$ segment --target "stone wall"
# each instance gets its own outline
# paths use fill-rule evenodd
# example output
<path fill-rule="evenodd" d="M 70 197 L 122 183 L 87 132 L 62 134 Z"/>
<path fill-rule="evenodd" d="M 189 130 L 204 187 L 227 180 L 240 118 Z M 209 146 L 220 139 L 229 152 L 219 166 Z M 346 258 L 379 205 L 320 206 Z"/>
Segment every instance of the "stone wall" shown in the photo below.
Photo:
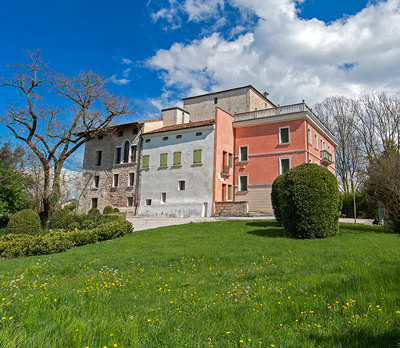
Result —
<path fill-rule="evenodd" d="M 242 216 L 248 213 L 248 204 L 245 200 L 241 202 L 215 202 L 215 216 Z"/>

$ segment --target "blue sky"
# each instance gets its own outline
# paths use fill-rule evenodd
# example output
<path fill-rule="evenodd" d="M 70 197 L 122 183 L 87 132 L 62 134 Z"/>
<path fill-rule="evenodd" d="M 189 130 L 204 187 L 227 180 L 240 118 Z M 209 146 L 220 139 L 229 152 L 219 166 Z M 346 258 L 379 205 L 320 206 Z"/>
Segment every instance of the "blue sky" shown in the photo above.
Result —
<path fill-rule="evenodd" d="M 399 94 L 400 75 L 400 0 L 392 0 L 368 2 L 364 0 L 306 0 L 301 2 L 290 0 L 159 0 L 136 1 L 120 0 L 40 0 L 34 1 L 17 0 L 0 2 L 0 76 L 6 76 L 11 72 L 5 65 L 24 59 L 24 49 L 41 48 L 44 59 L 50 63 L 52 68 L 72 76 L 83 70 L 94 70 L 109 79 L 108 88 L 115 93 L 130 97 L 137 103 L 137 113 L 128 120 L 159 118 L 161 108 L 180 104 L 181 97 L 251 84 L 261 91 L 268 91 L 273 102 L 283 104 L 297 103 L 304 99 L 311 106 L 327 97 L 338 94 L 351 95 L 373 91 L 385 91 Z M 4 110 L 7 100 L 13 96 L 10 90 L 0 87 L 0 109 Z"/>

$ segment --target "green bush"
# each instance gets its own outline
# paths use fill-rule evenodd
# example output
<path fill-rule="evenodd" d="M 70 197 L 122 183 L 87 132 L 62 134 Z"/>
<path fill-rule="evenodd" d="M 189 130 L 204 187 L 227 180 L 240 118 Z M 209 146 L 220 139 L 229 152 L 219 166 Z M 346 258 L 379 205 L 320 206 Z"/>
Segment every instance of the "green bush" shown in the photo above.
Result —
<path fill-rule="evenodd" d="M 75 200 L 71 200 L 71 201 L 65 204 L 63 208 L 63 210 L 67 212 L 68 213 L 74 212 L 76 210 L 77 206 L 77 201 Z"/>
<path fill-rule="evenodd" d="M 9 221 L 7 225 L 7 233 L 14 234 L 20 234 L 35 235 L 39 234 L 41 228 L 41 224 L 39 216 L 36 212 L 30 209 L 26 209 L 18 212 L 13 215 Z"/>
<path fill-rule="evenodd" d="M 88 211 L 87 216 L 99 216 L 101 214 L 99 210 L 96 208 L 92 208 Z"/>
<path fill-rule="evenodd" d="M 62 209 L 57 209 L 52 212 L 52 215 L 50 219 L 49 226 L 50 229 L 62 229 L 66 228 L 67 224 L 67 219 L 68 213 Z"/>
<path fill-rule="evenodd" d="M 283 181 L 280 201 L 281 207 L 283 225 L 287 236 L 295 238 L 322 238 L 336 235 L 338 231 L 339 212 L 341 207 L 341 200 L 336 177 L 325 168 L 314 164 L 303 164 L 288 171 L 285 175 Z"/>
<path fill-rule="evenodd" d="M 113 211 L 114 213 L 118 213 L 121 211 L 117 208 L 114 208 Z"/>
<path fill-rule="evenodd" d="M 9 234 L 4 236 L 0 236 L 0 258 L 12 258 L 30 255 L 37 255 L 48 254 L 65 251 L 72 248 L 73 246 L 77 246 L 94 243 L 105 240 L 124 236 L 128 233 L 132 232 L 132 227 L 131 223 L 127 222 L 112 221 L 104 224 L 94 229 L 89 230 L 59 231 L 53 231 L 42 236 L 15 234 Z"/>
<path fill-rule="evenodd" d="M 283 181 L 284 175 L 279 175 L 274 181 L 272 185 L 271 196 L 271 201 L 275 218 L 280 227 L 281 225 L 282 227 L 282 217 L 280 201 L 280 196 L 282 188 Z"/>
<path fill-rule="evenodd" d="M 119 237 L 121 237 L 131 232 L 132 232 L 132 227 L 131 223 L 127 221 L 121 222 L 117 222 L 113 221 L 102 225 L 92 230 L 97 233 L 98 237 L 99 242 L 100 241 L 112 239 Z"/>
<path fill-rule="evenodd" d="M 109 214 L 114 212 L 114 209 L 110 206 L 105 206 L 103 210 L 103 214 Z"/>

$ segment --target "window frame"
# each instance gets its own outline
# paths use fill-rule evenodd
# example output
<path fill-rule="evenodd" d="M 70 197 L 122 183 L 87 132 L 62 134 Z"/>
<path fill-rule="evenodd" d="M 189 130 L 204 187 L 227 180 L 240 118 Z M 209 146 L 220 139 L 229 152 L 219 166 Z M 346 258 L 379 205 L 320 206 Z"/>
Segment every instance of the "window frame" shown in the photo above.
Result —
<path fill-rule="evenodd" d="M 113 176 L 113 186 L 111 187 L 115 188 L 119 187 L 119 173 L 114 173 Z"/>
<path fill-rule="evenodd" d="M 175 151 L 173 154 L 173 166 L 181 166 L 182 164 L 182 151 Z M 178 159 L 175 157 L 179 157 L 179 161 L 175 160 Z"/>
<path fill-rule="evenodd" d="M 290 126 L 286 126 L 282 127 L 279 127 L 279 145 L 283 145 L 290 144 Z M 286 129 L 288 130 L 288 141 L 286 142 L 282 142 L 282 130 L 283 130 Z"/>
<path fill-rule="evenodd" d="M 93 183 L 92 187 L 97 189 L 98 187 L 99 189 L 100 175 L 98 174 L 94 174 L 93 177 Z"/>
<path fill-rule="evenodd" d="M 202 163 L 202 149 L 194 149 L 193 152 L 193 165 L 201 165 Z M 199 157 L 200 155 L 200 160 L 198 161 L 196 161 L 196 154 L 200 153 L 198 154 L 200 154 Z"/>
<path fill-rule="evenodd" d="M 248 162 L 249 160 L 249 145 L 242 145 L 244 146 L 239 146 L 239 162 Z M 242 159 L 242 149 L 245 148 L 246 148 L 246 159 Z"/>
<path fill-rule="evenodd" d="M 160 163 L 159 167 L 162 168 L 167 168 L 168 166 L 168 153 L 161 153 L 160 156 Z"/>
<path fill-rule="evenodd" d="M 94 166 L 96 167 L 100 167 L 102 164 L 102 154 L 103 150 L 96 150 L 95 159 L 95 164 Z"/>
<path fill-rule="evenodd" d="M 178 183 L 178 191 L 186 191 L 186 181 L 184 180 L 179 180 Z"/>
<path fill-rule="evenodd" d="M 151 206 L 152 204 L 152 199 L 147 199 L 149 198 L 145 199 L 145 206 Z"/>
<path fill-rule="evenodd" d="M 134 187 L 135 177 L 135 172 L 128 172 L 128 187 Z"/>
<path fill-rule="evenodd" d="M 137 144 L 131 144 L 130 147 L 130 163 L 136 163 L 137 157 Z"/>
<path fill-rule="evenodd" d="M 307 140 L 308 144 L 312 146 L 312 131 L 310 127 L 307 127 Z"/>
<path fill-rule="evenodd" d="M 282 169 L 282 160 L 288 160 L 289 162 L 289 166 L 288 170 L 292 169 L 291 168 L 291 158 L 290 156 L 286 156 L 284 157 L 279 157 L 279 175 L 282 175 L 283 174 Z"/>
<path fill-rule="evenodd" d="M 92 199 L 91 197 L 91 208 L 94 209 L 92 208 L 97 209 L 98 207 L 98 199 L 97 197 L 93 197 Z"/>
<path fill-rule="evenodd" d="M 248 192 L 249 180 L 249 174 L 239 174 L 238 177 L 238 192 Z M 244 177 L 246 178 L 246 190 L 244 190 L 243 191 L 242 186 L 241 178 Z"/>
<path fill-rule="evenodd" d="M 122 147 L 120 146 L 116 146 L 115 149 L 115 158 L 114 163 L 117 164 L 121 164 L 122 162 L 121 158 L 122 152 Z"/>
<path fill-rule="evenodd" d="M 142 161 L 142 168 L 145 169 L 149 169 L 150 167 L 150 155 L 148 154 L 144 155 L 143 154 Z M 145 167 L 145 159 L 147 159 L 147 164 Z"/>
<path fill-rule="evenodd" d="M 127 206 L 130 207 L 134 206 L 134 200 L 133 198 L 135 197 L 127 197 Z M 132 204 L 129 203 L 131 202 Z"/>
<path fill-rule="evenodd" d="M 315 142 L 314 146 L 316 150 L 320 149 L 318 147 L 318 134 L 316 133 L 314 133 L 314 142 Z"/>
<path fill-rule="evenodd" d="M 166 194 L 166 192 L 163 192 L 161 193 L 160 204 L 166 204 L 166 197 L 167 199 Z"/>

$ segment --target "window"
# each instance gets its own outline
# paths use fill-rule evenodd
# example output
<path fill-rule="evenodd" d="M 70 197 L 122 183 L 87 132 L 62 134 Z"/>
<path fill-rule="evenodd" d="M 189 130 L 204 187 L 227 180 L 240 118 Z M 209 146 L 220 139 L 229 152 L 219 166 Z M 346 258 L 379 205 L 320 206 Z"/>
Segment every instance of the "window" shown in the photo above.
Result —
<path fill-rule="evenodd" d="M 325 150 L 325 146 L 326 144 L 324 143 L 326 142 L 321 139 L 320 141 L 321 147 L 321 151 Z"/>
<path fill-rule="evenodd" d="M 328 153 L 331 153 L 331 150 L 329 144 L 328 147 Z"/>
<path fill-rule="evenodd" d="M 139 129 L 135 128 L 132 130 L 132 134 L 134 135 L 138 134 L 138 130 Z"/>
<path fill-rule="evenodd" d="M 113 187 L 118 187 L 119 181 L 119 174 L 114 174 L 113 177 Z"/>
<path fill-rule="evenodd" d="M 163 141 L 164 141 L 168 140 L 168 136 L 164 136 L 166 137 L 163 137 Z"/>
<path fill-rule="evenodd" d="M 248 146 L 242 146 L 240 147 L 239 148 L 239 161 L 248 161 Z"/>
<path fill-rule="evenodd" d="M 131 148 L 131 150 L 130 161 L 134 163 L 136 162 L 136 153 L 137 147 L 136 145 L 132 145 Z"/>
<path fill-rule="evenodd" d="M 231 168 L 232 166 L 232 154 L 229 153 L 228 156 L 228 167 Z"/>
<path fill-rule="evenodd" d="M 129 153 L 130 145 L 128 141 L 127 140 L 124 144 L 123 162 L 124 163 L 128 163 L 129 155 Z"/>
<path fill-rule="evenodd" d="M 312 163 L 312 159 L 310 157 L 308 160 L 308 163 Z"/>
<path fill-rule="evenodd" d="M 166 203 L 166 193 L 164 192 L 162 193 L 161 194 L 161 202 L 159 203 L 164 204 Z"/>
<path fill-rule="evenodd" d="M 127 204 L 129 207 L 133 206 L 133 197 L 128 197 L 127 200 Z"/>
<path fill-rule="evenodd" d="M 123 131 L 119 131 L 118 133 L 118 137 L 122 137 L 123 135 Z"/>
<path fill-rule="evenodd" d="M 202 134 L 202 132 L 198 132 L 197 131 L 196 136 L 201 136 Z"/>
<path fill-rule="evenodd" d="M 93 186 L 94 188 L 98 188 L 99 186 L 99 175 L 94 175 L 93 178 Z"/>
<path fill-rule="evenodd" d="M 214 104 L 217 104 L 218 102 L 218 97 L 215 97 L 214 100 Z"/>
<path fill-rule="evenodd" d="M 135 174 L 133 173 L 129 173 L 129 185 L 127 186 L 133 187 L 134 185 L 134 178 Z"/>
<path fill-rule="evenodd" d="M 311 130 L 309 127 L 307 130 L 307 134 L 308 144 L 312 144 L 312 139 Z"/>
<path fill-rule="evenodd" d="M 279 174 L 283 174 L 287 172 L 290 168 L 290 158 L 280 158 L 280 170 Z"/>
<path fill-rule="evenodd" d="M 222 201 L 226 201 L 226 189 L 227 185 L 226 184 L 222 184 Z"/>
<path fill-rule="evenodd" d="M 279 130 L 279 144 L 286 144 L 290 142 L 290 137 L 289 135 L 290 131 L 290 127 L 280 127 Z"/>
<path fill-rule="evenodd" d="M 227 198 L 227 200 L 231 200 L 232 199 L 231 194 L 232 189 L 232 185 L 228 185 Z"/>
<path fill-rule="evenodd" d="M 246 175 L 239 175 L 239 191 L 248 191 L 248 176 Z"/>
<path fill-rule="evenodd" d="M 180 152 L 174 152 L 173 157 L 173 165 L 176 166 L 180 166 L 181 164 L 181 158 L 182 152 L 178 151 Z"/>
<path fill-rule="evenodd" d="M 178 139 L 182 138 L 182 135 L 176 135 L 177 140 Z"/>
<path fill-rule="evenodd" d="M 168 163 L 167 165 L 168 159 L 168 153 L 164 153 L 160 154 L 160 167 L 167 167 Z"/>
<path fill-rule="evenodd" d="M 97 208 L 98 206 L 98 198 L 92 198 L 91 201 L 91 208 Z"/>
<path fill-rule="evenodd" d="M 193 152 L 193 164 L 201 164 L 202 162 L 202 149 L 195 149 Z"/>
<path fill-rule="evenodd" d="M 314 134 L 314 137 L 315 149 L 318 150 L 318 138 L 317 134 Z"/>
<path fill-rule="evenodd" d="M 119 148 L 116 148 L 116 157 L 115 162 L 116 164 L 120 164 L 121 162 L 121 147 L 117 147 Z"/>
<path fill-rule="evenodd" d="M 181 191 L 185 190 L 185 182 L 183 179 L 182 181 L 178 181 L 178 190 Z"/>
<path fill-rule="evenodd" d="M 143 155 L 143 167 L 144 169 L 148 169 L 149 167 L 149 163 L 150 155 Z"/>
<path fill-rule="evenodd" d="M 149 139 L 146 139 L 145 142 L 148 143 L 152 140 Z"/>
<path fill-rule="evenodd" d="M 145 201 L 145 205 L 148 206 L 150 206 L 152 202 L 152 200 L 150 199 L 146 199 Z"/>
<path fill-rule="evenodd" d="M 102 160 L 102 151 L 100 150 L 98 151 L 96 151 L 95 164 L 97 166 L 101 166 Z"/>

